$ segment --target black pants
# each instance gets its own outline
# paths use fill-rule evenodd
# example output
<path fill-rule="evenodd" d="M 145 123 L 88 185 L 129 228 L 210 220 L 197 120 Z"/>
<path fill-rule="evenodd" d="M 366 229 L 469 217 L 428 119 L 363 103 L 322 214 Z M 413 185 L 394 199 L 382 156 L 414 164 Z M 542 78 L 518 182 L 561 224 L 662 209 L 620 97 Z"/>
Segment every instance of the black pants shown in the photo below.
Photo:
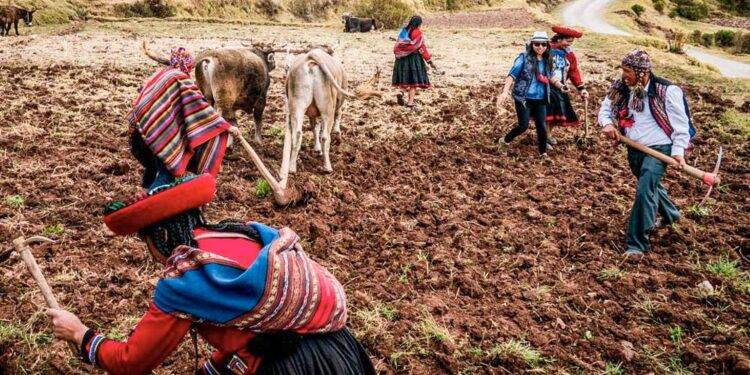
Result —
<path fill-rule="evenodd" d="M 537 141 L 540 155 L 546 153 L 547 149 L 547 139 L 546 120 L 547 108 L 544 100 L 532 100 L 526 99 L 525 104 L 515 99 L 515 106 L 518 119 L 518 125 L 511 130 L 504 138 L 505 142 L 510 142 L 529 128 L 529 119 L 533 116 L 535 123 L 537 135 Z"/>

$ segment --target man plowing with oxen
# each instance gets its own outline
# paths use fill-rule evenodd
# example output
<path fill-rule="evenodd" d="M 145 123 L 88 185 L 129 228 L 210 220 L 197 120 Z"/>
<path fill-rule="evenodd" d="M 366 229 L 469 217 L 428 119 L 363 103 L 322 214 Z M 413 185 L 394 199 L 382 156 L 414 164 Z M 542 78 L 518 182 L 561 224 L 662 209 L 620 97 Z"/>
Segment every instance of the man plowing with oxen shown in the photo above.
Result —
<path fill-rule="evenodd" d="M 84 361 L 114 374 L 147 374 L 173 353 L 189 333 L 200 336 L 216 350 L 195 372 L 201 374 L 337 374 L 344 375 L 375 374 L 367 353 L 346 328 L 347 310 L 343 287 L 329 271 L 308 257 L 301 247 L 298 236 L 288 228 L 277 230 L 261 224 L 230 221 L 208 224 L 199 209 L 213 200 L 216 191 L 215 180 L 209 173 L 198 176 L 188 175 L 170 184 L 161 186 L 128 202 L 114 202 L 105 208 L 105 223 L 116 235 L 138 233 L 155 260 L 166 267 L 156 286 L 149 308 L 125 342 L 107 339 L 103 334 L 87 327 L 72 313 L 58 309 L 47 310 L 53 321 L 55 336 L 76 344 Z"/>
<path fill-rule="evenodd" d="M 624 57 L 621 64 L 622 78 L 614 82 L 602 104 L 598 118 L 605 134 L 615 140 L 620 139 L 620 131 L 628 139 L 657 151 L 674 159 L 674 165 L 685 166 L 684 155 L 691 138 L 695 133 L 690 116 L 688 105 L 681 88 L 653 74 L 651 59 L 645 51 L 635 49 Z M 631 211 L 627 230 L 626 241 L 627 246 L 626 255 L 640 255 L 650 249 L 649 233 L 657 227 L 670 225 L 678 220 L 680 216 L 678 209 L 669 198 L 666 190 L 660 182 L 666 171 L 667 163 L 636 148 L 628 146 L 628 162 L 631 170 L 638 180 L 635 201 Z M 661 221 L 656 220 L 657 213 L 661 216 Z"/>

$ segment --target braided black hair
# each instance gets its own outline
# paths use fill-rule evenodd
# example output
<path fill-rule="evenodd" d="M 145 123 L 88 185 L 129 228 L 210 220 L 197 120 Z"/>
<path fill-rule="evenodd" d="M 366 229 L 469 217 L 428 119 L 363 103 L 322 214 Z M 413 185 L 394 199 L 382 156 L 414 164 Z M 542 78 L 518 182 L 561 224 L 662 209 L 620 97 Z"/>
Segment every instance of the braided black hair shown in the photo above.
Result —
<path fill-rule="evenodd" d="M 142 237 L 150 237 L 154 246 L 160 254 L 167 258 L 171 256 L 173 250 L 180 245 L 185 245 L 193 247 L 197 246 L 193 233 L 194 228 L 203 223 L 203 219 L 199 209 L 195 209 L 162 221 L 156 224 L 140 230 L 138 234 Z"/>
<path fill-rule="evenodd" d="M 260 234 L 253 228 L 240 221 L 234 220 L 224 220 L 215 224 L 206 223 L 199 209 L 195 209 L 170 218 L 139 231 L 141 237 L 150 237 L 154 246 L 164 258 L 169 258 L 176 247 L 183 245 L 197 247 L 197 243 L 194 238 L 193 232 L 196 227 L 202 227 L 214 231 L 239 233 L 245 235 L 255 241 L 260 242 Z"/>
<path fill-rule="evenodd" d="M 156 157 L 147 145 L 139 132 L 135 130 L 131 132 L 130 141 L 130 150 L 132 154 L 144 168 L 144 173 L 142 178 L 141 187 L 148 188 L 154 181 L 161 161 Z"/>

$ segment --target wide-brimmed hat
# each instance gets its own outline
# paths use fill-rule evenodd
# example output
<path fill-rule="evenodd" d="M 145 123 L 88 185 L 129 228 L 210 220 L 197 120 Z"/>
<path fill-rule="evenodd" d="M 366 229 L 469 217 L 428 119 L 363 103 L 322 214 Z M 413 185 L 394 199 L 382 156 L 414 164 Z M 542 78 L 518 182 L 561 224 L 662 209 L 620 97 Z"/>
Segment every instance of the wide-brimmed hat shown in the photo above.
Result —
<path fill-rule="evenodd" d="M 549 38 L 548 34 L 544 31 L 535 31 L 532 36 L 530 40 L 530 42 L 549 42 Z"/>
<path fill-rule="evenodd" d="M 177 179 L 174 183 L 156 188 L 147 193 L 140 194 L 124 202 L 120 201 L 111 203 L 106 206 L 104 212 L 104 222 L 111 231 L 118 235 L 128 235 L 178 215 L 201 207 L 209 203 L 214 199 L 216 192 L 216 185 L 214 177 L 210 174 L 192 175 Z"/>

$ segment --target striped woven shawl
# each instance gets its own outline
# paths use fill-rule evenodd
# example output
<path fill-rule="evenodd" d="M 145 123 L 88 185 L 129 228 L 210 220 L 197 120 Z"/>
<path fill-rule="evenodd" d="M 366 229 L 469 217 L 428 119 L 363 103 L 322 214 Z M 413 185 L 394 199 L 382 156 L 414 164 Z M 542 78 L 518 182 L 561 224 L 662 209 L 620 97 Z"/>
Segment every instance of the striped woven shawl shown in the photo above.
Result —
<path fill-rule="evenodd" d="M 419 50 L 423 47 L 424 41 L 424 37 L 419 29 L 415 29 L 407 34 L 408 38 L 403 38 L 403 31 L 399 34 L 398 41 L 395 43 L 393 51 L 396 58 L 402 58 L 407 56 Z"/>
<path fill-rule="evenodd" d="M 234 326 L 258 333 L 277 331 L 293 331 L 299 333 L 316 333 L 337 331 L 345 327 L 347 318 L 346 299 L 342 285 L 324 268 L 309 258 L 300 245 L 298 235 L 288 228 L 278 230 L 256 223 L 250 223 L 258 231 L 264 246 L 253 263 L 246 270 L 234 261 L 209 252 L 186 246 L 177 247 L 168 261 L 164 276 L 158 283 L 154 295 L 154 302 L 161 310 L 185 319 L 219 325 Z"/>
<path fill-rule="evenodd" d="M 229 125 L 206 100 L 190 77 L 177 69 L 165 68 L 155 73 L 145 84 L 127 117 L 132 131 L 138 131 L 154 155 L 160 159 L 173 176 L 178 177 L 184 174 L 187 169 L 197 174 L 210 173 L 215 177 L 219 171 L 227 143 Z"/>

